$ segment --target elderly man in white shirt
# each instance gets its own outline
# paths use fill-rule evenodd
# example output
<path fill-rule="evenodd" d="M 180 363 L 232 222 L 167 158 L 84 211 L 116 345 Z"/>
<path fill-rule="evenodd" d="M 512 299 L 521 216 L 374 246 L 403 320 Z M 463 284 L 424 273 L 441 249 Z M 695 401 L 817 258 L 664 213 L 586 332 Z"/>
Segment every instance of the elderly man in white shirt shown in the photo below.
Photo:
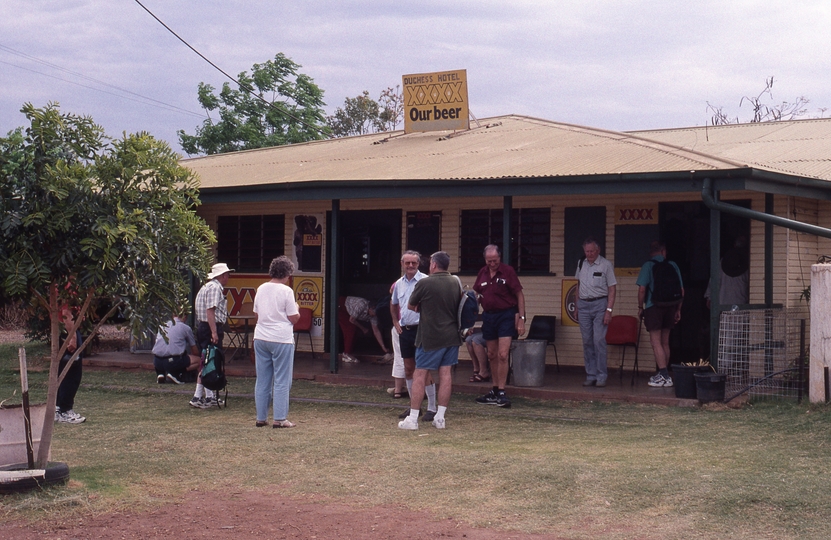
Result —
<path fill-rule="evenodd" d="M 576 313 L 581 332 L 584 352 L 584 362 L 587 377 L 582 386 L 605 387 L 607 379 L 607 356 L 606 333 L 611 320 L 616 293 L 616 280 L 612 264 L 600 254 L 599 243 L 593 238 L 587 238 L 583 244 L 585 258 L 579 262 L 576 277 L 578 281 L 578 300 L 576 304 Z"/>

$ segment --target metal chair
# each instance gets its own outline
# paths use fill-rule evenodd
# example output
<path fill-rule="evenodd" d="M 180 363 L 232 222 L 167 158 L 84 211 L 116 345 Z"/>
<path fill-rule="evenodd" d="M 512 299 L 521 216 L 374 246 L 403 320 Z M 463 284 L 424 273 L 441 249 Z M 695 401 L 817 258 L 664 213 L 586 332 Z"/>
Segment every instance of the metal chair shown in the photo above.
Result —
<path fill-rule="evenodd" d="M 313 311 L 309 308 L 299 308 L 300 319 L 294 324 L 295 344 L 297 344 L 298 334 L 304 333 L 308 335 L 313 358 L 316 358 L 313 346 L 313 340 L 311 335 L 311 331 L 313 323 Z"/>
<path fill-rule="evenodd" d="M 546 340 L 548 345 L 554 346 L 556 367 L 558 374 L 560 370 L 557 350 L 555 342 L 556 316 L 540 315 L 535 315 L 532 319 L 530 328 L 527 335 L 524 339 L 539 340 Z"/>
<path fill-rule="evenodd" d="M 636 375 L 638 372 L 638 354 L 641 322 L 637 317 L 625 315 L 617 315 L 612 317 L 607 330 L 606 341 L 608 345 L 614 345 L 622 347 L 620 364 L 619 368 L 621 381 L 623 376 L 623 371 L 625 359 L 626 347 L 633 347 L 635 351 L 631 385 L 634 385 Z"/>
<path fill-rule="evenodd" d="M 255 316 L 253 310 L 253 303 L 249 302 L 241 304 L 240 309 L 232 316 L 229 315 L 226 325 L 225 335 L 227 339 L 227 345 L 225 345 L 225 351 L 227 362 L 230 362 L 237 354 L 241 349 L 247 357 L 250 349 L 249 338 L 253 333 L 254 327 L 250 322 Z M 234 347 L 234 353 L 229 356 L 227 350 Z"/>

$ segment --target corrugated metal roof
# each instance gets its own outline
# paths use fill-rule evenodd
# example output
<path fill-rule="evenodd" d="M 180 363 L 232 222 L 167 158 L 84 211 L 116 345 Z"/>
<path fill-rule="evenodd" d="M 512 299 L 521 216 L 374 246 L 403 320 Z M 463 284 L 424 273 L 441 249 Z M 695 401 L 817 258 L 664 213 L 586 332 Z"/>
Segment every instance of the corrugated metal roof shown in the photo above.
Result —
<path fill-rule="evenodd" d="M 696 151 L 716 157 L 782 173 L 831 181 L 831 119 L 812 119 L 780 122 L 770 122 L 760 123 L 630 132 L 635 136 L 646 138 L 687 150 Z"/>
<path fill-rule="evenodd" d="M 523 116 L 511 115 L 480 120 L 479 126 L 465 132 L 439 132 L 404 134 L 400 132 L 374 134 L 181 160 L 183 164 L 199 174 L 202 188 L 236 187 L 319 181 L 378 181 L 403 180 L 482 179 L 669 172 L 700 170 L 735 169 L 749 163 L 739 157 L 707 155 L 698 145 L 686 147 L 685 142 L 692 134 L 679 133 L 677 141 L 667 132 L 622 133 L 547 121 Z"/>

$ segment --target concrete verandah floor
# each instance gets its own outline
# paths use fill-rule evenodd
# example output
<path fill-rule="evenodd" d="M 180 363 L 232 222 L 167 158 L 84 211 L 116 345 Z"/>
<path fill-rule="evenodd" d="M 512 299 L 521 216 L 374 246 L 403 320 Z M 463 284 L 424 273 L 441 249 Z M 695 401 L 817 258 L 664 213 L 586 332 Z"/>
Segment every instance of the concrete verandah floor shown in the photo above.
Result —
<path fill-rule="evenodd" d="M 654 370 L 642 368 L 632 385 L 632 371 L 625 370 L 621 379 L 619 370 L 610 367 L 607 387 L 601 388 L 581 386 L 586 376 L 581 366 L 561 366 L 559 372 L 554 365 L 547 365 L 542 387 L 523 387 L 508 385 L 506 391 L 509 397 L 522 397 L 547 400 L 605 401 L 647 403 L 674 406 L 694 406 L 699 403 L 695 400 L 677 398 L 673 388 L 652 388 L 646 384 Z M 383 391 L 392 386 L 391 366 L 371 363 L 376 357 L 359 357 L 362 361 L 356 364 L 340 363 L 336 374 L 331 372 L 329 353 L 317 353 L 315 359 L 309 352 L 296 352 L 294 378 L 334 384 L 377 387 Z M 152 354 L 144 352 L 113 351 L 100 353 L 84 359 L 84 365 L 95 368 L 148 370 L 148 377 L 154 371 Z M 476 396 L 484 394 L 492 387 L 492 383 L 472 383 L 468 381 L 472 373 L 471 362 L 462 360 L 453 372 L 453 392 Z M 227 376 L 255 377 L 254 364 L 241 351 L 226 366 Z M 616 364 L 610 359 L 611 366 Z"/>

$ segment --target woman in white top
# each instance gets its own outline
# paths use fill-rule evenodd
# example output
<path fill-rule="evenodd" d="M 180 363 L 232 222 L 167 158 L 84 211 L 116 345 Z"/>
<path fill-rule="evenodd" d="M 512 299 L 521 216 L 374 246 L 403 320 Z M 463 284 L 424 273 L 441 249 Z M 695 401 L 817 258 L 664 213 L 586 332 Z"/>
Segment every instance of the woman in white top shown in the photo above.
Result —
<path fill-rule="evenodd" d="M 255 400 L 257 416 L 256 427 L 264 427 L 267 423 L 269 401 L 273 401 L 273 428 L 294 428 L 295 424 L 287 420 L 289 404 L 289 392 L 292 384 L 294 351 L 294 339 L 293 325 L 300 317 L 293 290 L 287 285 L 294 270 L 294 265 L 288 257 L 280 256 L 272 261 L 269 270 L 271 280 L 258 287 L 254 300 L 253 311 L 258 315 L 254 335 L 254 349 L 256 357 L 256 371 Z"/>

